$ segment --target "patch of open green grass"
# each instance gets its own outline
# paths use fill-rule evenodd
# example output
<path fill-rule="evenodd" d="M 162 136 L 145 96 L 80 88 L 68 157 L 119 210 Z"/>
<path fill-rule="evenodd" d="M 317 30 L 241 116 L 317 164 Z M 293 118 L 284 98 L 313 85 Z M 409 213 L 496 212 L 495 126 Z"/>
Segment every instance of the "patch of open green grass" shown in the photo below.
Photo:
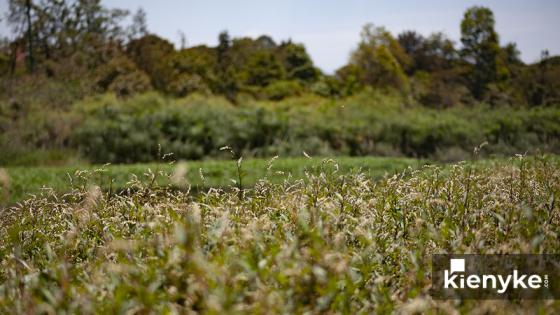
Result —
<path fill-rule="evenodd" d="M 206 161 L 191 161 L 175 163 L 155 163 L 143 164 L 94 166 L 88 165 L 65 167 L 60 166 L 44 167 L 10 167 L 6 168 L 9 179 L 9 192 L 0 204 L 13 204 L 41 191 L 42 187 L 51 188 L 60 193 L 68 192 L 74 187 L 82 185 L 96 185 L 105 190 L 121 191 L 135 175 L 140 181 L 150 182 L 153 178 L 147 173 L 151 170 L 154 174 L 163 173 L 171 174 L 179 168 L 184 171 L 184 182 L 178 184 L 185 186 L 190 185 L 193 190 L 204 190 L 210 187 L 217 188 L 225 188 L 238 185 L 232 181 L 238 181 L 237 162 L 233 160 L 208 160 Z M 279 183 L 285 180 L 302 178 L 306 172 L 318 172 L 317 165 L 321 158 L 302 158 L 256 159 L 243 160 L 241 164 L 243 187 L 253 186 L 259 179 L 266 178 L 275 183 Z M 336 157 L 336 162 L 339 168 L 339 172 L 344 174 L 359 171 L 372 178 L 379 178 L 386 174 L 391 174 L 402 170 L 410 166 L 416 168 L 422 165 L 424 161 L 407 158 L 362 157 Z M 153 184 L 164 185 L 170 184 L 170 179 L 166 176 L 157 175 Z M 81 176 L 77 176 L 81 170 L 88 172 L 87 183 L 80 180 Z"/>

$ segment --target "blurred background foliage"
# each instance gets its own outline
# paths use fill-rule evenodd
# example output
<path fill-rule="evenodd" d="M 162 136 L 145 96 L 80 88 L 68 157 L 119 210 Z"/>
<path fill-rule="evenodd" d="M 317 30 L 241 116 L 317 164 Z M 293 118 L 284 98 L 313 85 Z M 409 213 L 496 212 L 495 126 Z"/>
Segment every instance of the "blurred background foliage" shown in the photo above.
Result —
<path fill-rule="evenodd" d="M 66 163 L 70 161 L 109 162 L 137 162 L 157 159 L 158 145 L 180 158 L 195 159 L 220 156 L 218 148 L 226 144 L 250 156 L 299 155 L 302 151 L 322 155 L 395 155 L 451 160 L 463 158 L 478 144 L 488 141 L 485 153 L 505 155 L 535 151 L 559 153 L 560 56 L 550 56 L 545 50 L 539 63 L 524 64 L 514 43 L 500 43 L 492 10 L 477 6 L 467 9 L 461 23 L 461 46 L 441 32 L 426 37 L 412 30 L 393 35 L 384 27 L 371 24 L 364 26 L 361 37 L 347 64 L 330 76 L 315 66 L 304 46 L 290 40 L 279 42 L 266 35 L 255 38 L 231 38 L 226 31 L 219 34 L 217 46 L 176 47 L 167 40 L 149 32 L 142 9 L 133 14 L 130 25 L 123 22 L 130 12 L 102 7 L 100 1 L 44 1 L 10 0 L 9 21 L 15 35 L 14 40 L 1 40 L 0 48 L 0 164 Z"/>

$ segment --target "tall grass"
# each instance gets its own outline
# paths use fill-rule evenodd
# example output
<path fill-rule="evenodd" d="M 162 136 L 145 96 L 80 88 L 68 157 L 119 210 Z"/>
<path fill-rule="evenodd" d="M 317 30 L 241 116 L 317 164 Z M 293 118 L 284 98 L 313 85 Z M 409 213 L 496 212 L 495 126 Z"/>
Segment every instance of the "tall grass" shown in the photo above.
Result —
<path fill-rule="evenodd" d="M 173 173 L 177 163 L 166 161 L 158 163 L 119 165 L 93 165 L 40 167 L 9 167 L 4 170 L 9 181 L 6 187 L 0 186 L 0 208 L 23 200 L 33 195 L 40 195 L 45 186 L 60 194 L 71 191 L 76 185 L 81 186 L 96 185 L 107 191 L 119 192 L 125 190 L 129 181 L 134 178 L 149 181 L 143 175 L 149 170 L 162 170 L 168 173 Z M 247 186 L 253 185 L 266 175 L 270 182 L 281 183 L 288 177 L 295 179 L 300 179 L 304 177 L 306 172 L 310 171 L 315 162 L 309 159 L 302 158 L 282 158 L 274 159 L 274 166 L 273 170 L 269 168 L 269 159 L 258 159 L 252 158 L 243 160 L 243 184 Z M 226 188 L 232 184 L 231 180 L 239 177 L 235 163 L 225 160 L 206 160 L 198 161 L 179 162 L 183 169 L 184 181 L 192 186 L 192 191 L 200 191 L 212 188 Z M 423 165 L 424 161 L 407 158 L 359 157 L 339 157 L 337 160 L 342 174 L 360 169 L 364 174 L 372 178 L 379 178 L 386 174 L 393 174 L 410 166 L 416 168 Z M 174 188 L 183 189 L 185 185 L 176 185 L 172 178 L 164 177 L 158 177 L 155 183 L 159 185 L 170 185 Z M 77 172 L 90 172 L 85 182 L 77 181 L 73 176 Z"/>
<path fill-rule="evenodd" d="M 430 255 L 434 253 L 559 253 L 559 222 L 560 170 L 558 161 L 542 158 L 519 158 L 505 163 L 477 165 L 460 163 L 444 170 L 434 166 L 404 172 L 375 181 L 360 173 L 341 175 L 335 161 L 323 160 L 303 179 L 273 184 L 265 178 L 242 192 L 213 189 L 196 197 L 145 181 L 130 181 L 127 195 L 103 192 L 94 186 L 78 187 L 61 197 L 29 199 L 17 207 L 4 210 L 0 227 L 0 312 L 13 314 L 32 313 L 210 313 L 387 313 L 391 312 L 488 313 L 508 314 L 513 312 L 554 313 L 560 311 L 559 301 L 437 301 L 430 298 Z M 150 172 L 148 177 L 173 175 Z"/>

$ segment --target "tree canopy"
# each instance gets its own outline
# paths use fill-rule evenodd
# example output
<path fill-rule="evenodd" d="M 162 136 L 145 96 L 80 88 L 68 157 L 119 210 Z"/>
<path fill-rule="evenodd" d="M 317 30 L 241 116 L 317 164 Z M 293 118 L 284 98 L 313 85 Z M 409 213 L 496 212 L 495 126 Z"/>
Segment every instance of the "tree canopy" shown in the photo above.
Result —
<path fill-rule="evenodd" d="M 410 30 L 394 35 L 384 27 L 370 24 L 364 26 L 359 43 L 351 54 L 348 64 L 338 69 L 334 75 L 325 74 L 315 66 L 304 45 L 288 40 L 278 42 L 269 36 L 232 38 L 226 30 L 218 34 L 218 43 L 215 47 L 207 46 L 185 47 L 185 38 L 179 49 L 170 41 L 150 32 L 145 11 L 140 8 L 131 17 L 129 26 L 123 22 L 130 13 L 125 10 L 107 8 L 98 0 L 41 1 L 37 0 L 9 0 L 8 21 L 15 36 L 14 40 L 0 42 L 0 68 L 4 70 L 3 78 L 15 79 L 47 76 L 51 79 L 80 86 L 78 95 L 84 96 L 99 92 L 110 91 L 125 96 L 152 89 L 171 95 L 181 97 L 192 93 L 221 94 L 234 103 L 241 94 L 253 97 L 279 99 L 304 92 L 330 97 L 344 97 L 366 88 L 398 91 L 408 98 L 424 105 L 440 108 L 484 102 L 494 105 L 523 106 L 549 105 L 558 101 L 558 63 L 552 62 L 554 58 L 544 54 L 541 63 L 526 66 L 521 60 L 515 43 L 500 44 L 493 13 L 488 7 L 476 6 L 467 9 L 460 24 L 460 47 L 441 32 L 426 35 Z"/>

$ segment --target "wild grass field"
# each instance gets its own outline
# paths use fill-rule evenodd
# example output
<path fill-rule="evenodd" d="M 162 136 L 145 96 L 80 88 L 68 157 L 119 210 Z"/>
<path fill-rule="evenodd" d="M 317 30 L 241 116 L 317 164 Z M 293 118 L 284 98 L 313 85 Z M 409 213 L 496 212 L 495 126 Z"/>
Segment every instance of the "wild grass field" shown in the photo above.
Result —
<path fill-rule="evenodd" d="M 211 188 L 226 188 L 232 186 L 239 187 L 239 174 L 237 166 L 237 160 L 206 160 L 202 161 L 167 162 L 137 164 L 103 165 L 45 166 L 8 167 L 4 169 L 6 181 L 0 194 L 0 206 L 12 204 L 42 193 L 44 188 L 53 190 L 59 194 L 69 192 L 74 188 L 96 185 L 106 191 L 121 192 L 128 188 L 127 183 L 135 179 L 142 182 L 160 185 L 172 185 L 176 188 L 181 189 L 188 185 L 192 191 L 202 191 Z M 260 179 L 265 178 L 274 183 L 280 183 L 286 180 L 294 180 L 303 178 L 306 172 L 317 172 L 314 167 L 317 163 L 318 158 L 302 158 L 254 158 L 242 160 L 240 171 L 242 176 L 241 187 L 249 187 L 255 184 Z M 409 158 L 357 157 L 338 157 L 336 160 L 342 174 L 360 170 L 363 174 L 371 178 L 379 178 L 387 174 L 393 174 L 409 167 L 416 168 L 421 167 L 425 161 Z M 158 175 L 162 172 L 169 174 L 176 173 L 181 176 L 180 180 L 173 181 L 171 177 Z"/>
<path fill-rule="evenodd" d="M 435 300 L 430 297 L 432 254 L 560 253 L 560 59 L 553 30 L 559 28 L 552 1 L 528 1 L 523 7 L 464 3 L 421 5 L 391 1 L 333 1 L 277 2 L 225 1 L 165 1 L 152 6 L 146 1 L 66 0 L 0 0 L 0 314 L 413 314 L 560 314 L 559 300 L 486 301 L 480 300 Z M 437 17 L 427 22 L 410 20 L 411 15 Z M 497 32 L 497 17 L 511 26 Z M 387 20 L 377 14 L 391 17 L 390 25 L 371 24 Z M 256 34 L 265 29 L 274 34 Z"/>
<path fill-rule="evenodd" d="M 158 170 L 165 181 L 132 181 L 122 186 L 128 194 L 117 194 L 89 185 L 76 185 L 63 196 L 48 191 L 2 211 L 0 255 L 0 313 L 13 314 L 97 313 L 156 314 L 205 313 L 209 314 L 240 313 L 282 314 L 291 313 L 435 313 L 448 314 L 529 313 L 550 314 L 560 312 L 560 303 L 554 300 L 492 301 L 454 300 L 445 301 L 433 300 L 429 295 L 431 253 L 558 253 L 560 248 L 559 233 L 560 159 L 553 157 L 518 157 L 507 160 L 416 167 L 373 179 L 376 167 L 350 170 L 364 161 L 304 160 L 271 161 L 271 171 L 302 162 L 310 171 L 282 182 L 265 176 L 259 180 L 249 180 L 240 190 L 234 184 L 228 189 L 210 189 L 194 194 L 168 187 L 168 183 L 182 183 L 185 167 L 177 166 Z M 266 167 L 263 160 L 242 164 L 242 169 Z M 89 183 L 96 183 L 96 172 L 83 172 L 69 176 L 93 178 Z M 189 168 L 186 184 L 194 178 Z M 384 161 L 374 160 L 373 165 L 384 165 Z M 404 167 L 411 161 L 401 161 Z"/>

